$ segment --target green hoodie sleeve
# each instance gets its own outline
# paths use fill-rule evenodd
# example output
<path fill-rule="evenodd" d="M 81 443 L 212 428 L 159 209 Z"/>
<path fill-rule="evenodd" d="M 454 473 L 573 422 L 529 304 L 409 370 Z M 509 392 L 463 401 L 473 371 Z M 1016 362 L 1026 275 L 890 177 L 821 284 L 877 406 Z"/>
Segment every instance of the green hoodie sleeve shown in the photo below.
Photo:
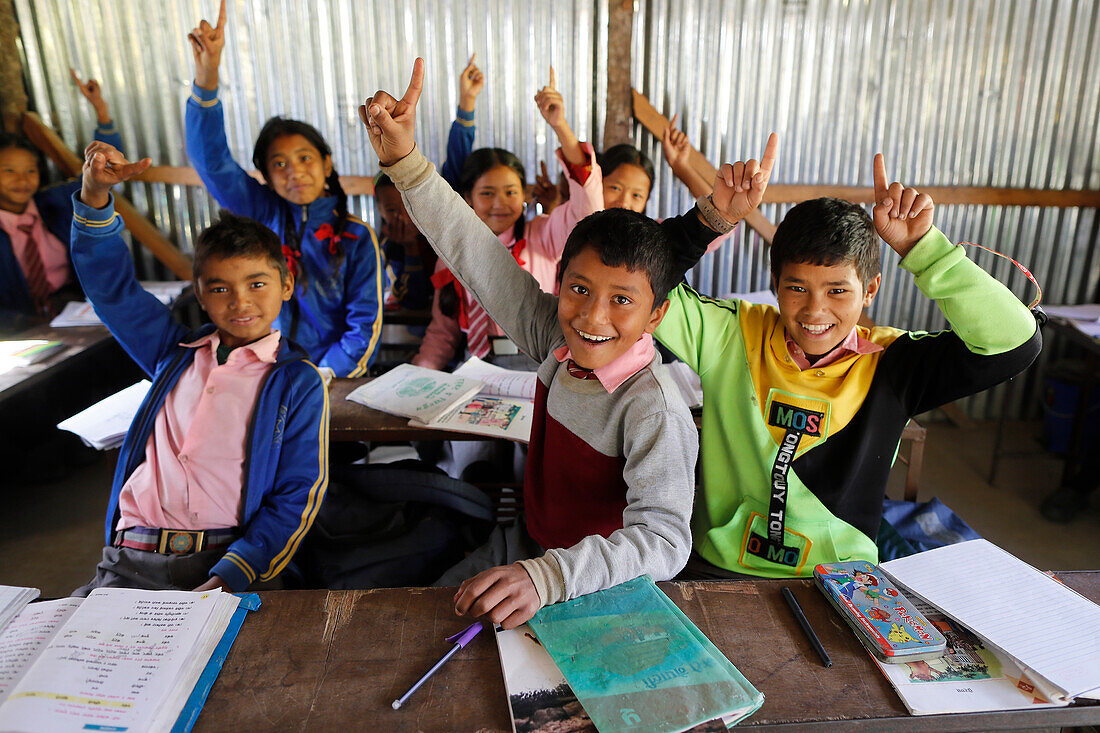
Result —
<path fill-rule="evenodd" d="M 900 263 L 900 267 L 914 274 L 916 286 L 929 298 L 935 300 L 954 331 L 972 353 L 987 356 L 1002 354 L 1021 346 L 1033 336 L 1037 327 L 1035 318 L 1024 304 L 1006 287 L 968 258 L 962 245 L 955 245 L 933 226 Z"/>

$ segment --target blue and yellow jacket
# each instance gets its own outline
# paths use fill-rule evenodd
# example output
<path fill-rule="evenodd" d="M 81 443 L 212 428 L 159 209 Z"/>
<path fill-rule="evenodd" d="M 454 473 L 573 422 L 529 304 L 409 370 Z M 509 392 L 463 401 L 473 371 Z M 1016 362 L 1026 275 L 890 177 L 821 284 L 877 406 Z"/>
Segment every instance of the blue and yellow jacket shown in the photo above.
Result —
<path fill-rule="evenodd" d="M 0 331 L 17 331 L 31 325 L 28 319 L 34 316 L 34 306 L 22 269 L 14 252 L 9 235 L 0 228 Z M 70 229 L 73 218 L 72 195 L 81 188 L 80 180 L 76 179 L 42 189 L 34 197 L 35 204 L 47 229 L 63 243 L 70 241 Z M 105 142 L 121 150 L 123 142 L 113 124 L 96 126 L 94 140 Z"/>
<path fill-rule="evenodd" d="M 233 590 L 242 590 L 254 581 L 271 579 L 286 567 L 315 519 L 327 488 L 329 411 L 328 396 L 320 374 L 301 349 L 285 338 L 281 340 L 276 362 L 265 376 L 248 430 L 242 497 L 241 535 L 209 572 L 223 578 Z M 192 362 L 195 349 L 180 346 L 212 331 L 212 325 L 191 333 L 173 320 L 170 310 L 138 285 L 128 249 L 119 234 L 123 226 L 111 203 L 103 209 L 89 208 L 74 194 L 71 254 L 75 271 L 96 312 L 130 356 L 152 378 L 152 385 L 125 438 L 114 475 L 105 526 L 108 545 L 119 518 L 118 499 L 124 483 L 145 459 L 145 447 L 166 397 Z"/>
<path fill-rule="evenodd" d="M 341 240 L 345 254 L 339 269 L 332 269 L 325 230 L 336 225 L 336 197 L 322 197 L 305 206 L 292 204 L 247 174 L 232 158 L 225 135 L 223 109 L 215 91 L 194 86 L 186 108 L 186 142 L 189 159 L 213 197 L 230 211 L 256 220 L 270 227 L 284 242 L 288 211 L 301 237 L 301 265 L 306 275 L 304 287 L 295 288 L 295 297 L 284 306 L 275 324 L 282 332 L 302 346 L 319 366 L 332 368 L 337 376 L 361 376 L 376 357 L 382 329 L 381 307 L 386 280 L 381 248 L 371 226 L 350 215 Z"/>

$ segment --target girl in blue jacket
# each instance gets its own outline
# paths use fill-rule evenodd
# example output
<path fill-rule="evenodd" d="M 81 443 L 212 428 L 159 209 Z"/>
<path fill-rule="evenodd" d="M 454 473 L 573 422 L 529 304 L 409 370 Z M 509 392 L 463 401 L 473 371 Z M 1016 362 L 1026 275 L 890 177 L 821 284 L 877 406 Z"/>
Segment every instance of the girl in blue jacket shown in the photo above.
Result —
<path fill-rule="evenodd" d="M 347 212 L 347 198 L 332 163 L 331 149 L 317 130 L 307 123 L 276 117 L 268 120 L 257 138 L 252 163 L 263 174 L 266 184 L 258 183 L 233 160 L 226 140 L 222 105 L 217 97 L 218 70 L 225 39 L 226 12 L 223 1 L 216 27 L 204 20 L 189 35 L 196 66 L 195 82 L 186 109 L 186 141 L 189 158 L 208 190 L 220 204 L 235 213 L 260 221 L 276 232 L 284 243 L 283 252 L 296 279 L 295 297 L 283 307 L 275 326 L 303 347 L 318 366 L 330 369 L 337 376 L 362 376 L 376 355 L 382 328 L 381 307 L 385 282 L 381 248 L 370 226 Z"/>

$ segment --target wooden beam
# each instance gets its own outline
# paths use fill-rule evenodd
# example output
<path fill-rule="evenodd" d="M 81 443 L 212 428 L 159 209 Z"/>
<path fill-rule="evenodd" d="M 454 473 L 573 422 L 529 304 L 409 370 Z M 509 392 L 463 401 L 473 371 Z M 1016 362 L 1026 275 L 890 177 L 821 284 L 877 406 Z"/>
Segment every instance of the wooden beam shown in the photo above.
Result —
<path fill-rule="evenodd" d="M 1065 208 L 1100 208 L 1100 191 L 1069 189 L 1036 189 L 948 186 L 925 186 L 913 184 L 919 191 L 929 194 L 937 204 L 952 205 L 1022 206 Z M 874 192 L 872 187 L 807 184 L 780 184 L 772 182 L 764 196 L 764 203 L 795 203 L 815 198 L 831 196 L 859 203 L 874 203 Z M 653 135 L 660 138 L 669 120 L 654 109 L 645 96 L 633 89 L 634 115 Z M 709 180 L 713 180 L 715 168 L 701 153 L 692 148 L 691 157 L 692 166 Z"/>
<path fill-rule="evenodd" d="M 192 279 L 191 259 L 177 248 L 144 216 L 124 197 L 116 192 L 114 196 L 116 210 L 122 218 L 132 235 L 179 278 L 186 281 Z M 74 177 L 81 174 L 83 162 L 74 152 L 67 147 L 54 130 L 45 125 L 35 112 L 24 112 L 22 119 L 23 131 L 32 142 L 55 162 L 66 176 Z"/>
<path fill-rule="evenodd" d="M 10 0 L 0 0 L 0 104 L 0 121 L 4 130 L 13 132 L 18 129 L 21 116 L 28 106 L 28 99 L 24 85 L 23 72 L 18 51 L 18 43 L 20 28 L 16 21 L 14 3 Z"/>
<path fill-rule="evenodd" d="M 632 142 L 631 51 L 634 8 L 634 0 L 613 0 L 609 4 L 607 64 L 607 90 L 605 127 L 602 150 L 617 144 Z"/>
<path fill-rule="evenodd" d="M 201 180 L 194 168 L 181 166 L 152 166 L 142 174 L 134 178 L 147 183 L 160 183 L 173 185 L 204 186 Z M 374 178 L 366 176 L 340 176 L 341 185 L 349 196 L 358 195 L 365 195 L 372 196 L 374 192 Z M 248 174 L 259 182 L 263 182 L 263 178 L 258 171 L 248 171 Z"/>
<path fill-rule="evenodd" d="M 669 124 L 669 120 L 652 106 L 647 97 L 632 89 L 634 117 L 659 140 L 662 136 L 664 131 Z M 750 213 L 745 219 L 745 223 L 756 232 L 770 245 L 777 227 L 757 210 Z M 699 151 L 692 147 L 690 155 L 690 162 L 693 168 L 707 181 L 713 181 L 717 174 L 717 168 L 710 163 Z"/>

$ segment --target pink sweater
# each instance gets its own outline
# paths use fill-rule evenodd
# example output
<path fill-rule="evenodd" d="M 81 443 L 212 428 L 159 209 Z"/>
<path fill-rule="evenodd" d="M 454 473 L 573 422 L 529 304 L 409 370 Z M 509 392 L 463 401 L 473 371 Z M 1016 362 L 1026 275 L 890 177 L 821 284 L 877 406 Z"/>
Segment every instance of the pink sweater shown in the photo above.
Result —
<path fill-rule="evenodd" d="M 603 209 L 602 173 L 595 161 L 594 151 L 590 143 L 582 143 L 582 148 L 592 169 L 587 178 L 582 184 L 572 174 L 559 148 L 557 155 L 571 190 L 569 200 L 556 208 L 548 215 L 539 215 L 526 224 L 524 237 L 526 246 L 521 256 L 524 270 L 532 274 L 545 292 L 557 295 L 557 267 L 568 236 L 577 223 L 590 214 Z M 432 317 L 418 352 L 412 360 L 413 365 L 442 370 L 454 356 L 461 338 L 461 330 L 457 318 L 444 315 L 439 308 L 439 292 L 437 289 L 432 304 Z M 512 228 L 497 237 L 510 250 L 516 243 Z M 496 323 L 490 322 L 489 336 L 503 336 L 503 332 Z M 441 260 L 437 265 L 437 271 L 445 267 Z"/>

